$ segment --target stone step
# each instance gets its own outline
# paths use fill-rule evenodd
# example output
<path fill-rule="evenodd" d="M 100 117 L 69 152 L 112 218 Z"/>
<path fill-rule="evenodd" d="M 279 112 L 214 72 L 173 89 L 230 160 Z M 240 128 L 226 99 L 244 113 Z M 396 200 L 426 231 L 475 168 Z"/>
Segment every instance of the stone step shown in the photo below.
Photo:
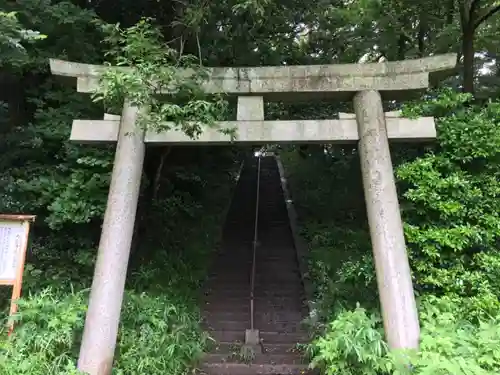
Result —
<path fill-rule="evenodd" d="M 261 331 L 274 331 L 282 333 L 296 333 L 301 332 L 301 321 L 277 321 L 265 320 L 257 318 L 254 322 L 254 327 Z M 213 330 L 243 331 L 250 328 L 250 321 L 245 319 L 235 320 L 211 321 L 205 320 L 208 329 Z"/>
<path fill-rule="evenodd" d="M 239 314 L 243 313 L 245 314 L 249 314 L 250 308 L 250 303 L 240 305 L 236 305 L 216 303 L 204 303 L 203 308 L 204 312 L 214 316 L 218 314 L 224 313 Z"/>
<path fill-rule="evenodd" d="M 300 271 L 298 265 L 274 264 L 267 264 L 257 261 L 255 276 L 264 279 L 268 279 L 272 280 L 273 277 L 294 279 L 301 277 Z M 215 280 L 232 280 L 245 283 L 245 282 L 249 283 L 251 279 L 251 272 L 246 270 L 246 268 L 251 269 L 252 265 L 250 262 L 247 266 L 243 267 L 236 265 L 230 266 L 229 264 L 225 266 L 220 266 L 220 268 L 213 268 L 208 277 L 208 282 Z M 230 267 L 237 268 L 241 270 L 238 272 L 234 270 L 228 273 L 224 270 Z"/>
<path fill-rule="evenodd" d="M 228 330 L 227 331 L 209 330 L 208 332 L 211 337 L 217 342 L 244 342 L 245 338 L 245 331 L 241 330 L 232 331 Z"/>
<path fill-rule="evenodd" d="M 287 344 L 294 345 L 298 343 L 308 342 L 308 336 L 304 333 L 299 333 L 269 332 L 262 331 L 259 332 L 261 341 L 264 345 L 271 344 Z M 209 331 L 210 336 L 217 342 L 243 342 L 245 338 L 245 332 L 242 330 L 238 330 L 234 331 L 230 330 L 223 331 L 216 330 L 212 331 Z"/>
<path fill-rule="evenodd" d="M 304 319 L 307 315 L 301 310 L 293 310 L 287 309 L 279 311 L 280 310 L 276 310 L 258 311 L 261 309 L 256 309 L 256 315 L 255 317 L 256 321 L 260 321 L 264 323 L 267 322 L 282 322 L 287 323 L 300 324 Z"/>
<path fill-rule="evenodd" d="M 267 311 L 271 312 L 276 311 L 290 310 L 291 311 L 299 311 L 302 307 L 307 306 L 307 301 L 304 300 L 297 297 L 292 299 L 276 298 L 271 299 L 269 298 L 258 298 L 254 299 L 254 307 L 257 315 L 265 313 Z M 205 311 L 229 311 L 240 312 L 246 310 L 242 307 L 250 308 L 251 303 L 249 298 L 233 299 L 234 300 L 218 298 L 219 299 L 211 299 L 205 300 L 203 307 L 204 306 Z"/>
<path fill-rule="evenodd" d="M 302 320 L 286 321 L 274 321 L 256 318 L 254 322 L 255 329 L 264 332 L 276 332 L 282 334 L 288 333 L 300 335 L 299 339 L 305 334 L 307 328 L 303 325 Z M 250 320 L 240 319 L 239 318 L 235 320 L 227 320 L 207 319 L 203 320 L 202 324 L 205 330 L 212 332 L 219 331 L 245 331 L 246 329 L 250 329 Z M 292 342 L 292 344 L 296 344 L 296 342 Z M 230 341 L 235 341 L 231 339 Z"/>
<path fill-rule="evenodd" d="M 301 303 L 301 294 L 295 293 L 284 295 L 277 291 L 264 291 L 256 290 L 254 293 L 254 302 L 261 304 L 275 303 L 280 300 L 284 304 L 292 304 Z M 204 301 L 210 303 L 222 302 L 228 304 L 246 304 L 250 303 L 250 292 L 248 291 L 247 293 L 241 294 L 236 295 L 220 294 L 216 292 L 212 292 L 212 294 L 205 295 Z"/>
<path fill-rule="evenodd" d="M 259 223 L 265 224 L 266 225 L 261 227 L 264 229 L 275 228 L 287 228 L 290 226 L 290 222 L 288 220 L 288 216 L 283 216 L 285 217 L 281 220 L 267 220 L 265 217 L 259 218 Z M 278 214 L 282 214 L 287 215 L 287 212 L 285 207 L 285 210 L 278 209 L 273 213 Z M 260 206 L 259 209 L 261 208 Z"/>
<path fill-rule="evenodd" d="M 299 274 L 281 274 L 277 270 L 275 274 L 260 275 L 256 275 L 255 281 L 258 286 L 266 286 L 282 287 L 289 283 L 298 283 L 302 280 Z M 222 288 L 236 284 L 237 285 L 245 285 L 250 283 L 249 277 L 245 275 L 224 275 L 220 274 L 213 276 L 207 280 L 207 285 L 213 288 L 215 284 Z M 219 283 L 227 283 L 226 285 L 222 285 Z"/>
<path fill-rule="evenodd" d="M 255 276 L 255 283 L 260 282 L 260 284 L 268 283 L 271 284 L 275 284 L 283 282 L 284 280 L 287 284 L 282 285 L 282 287 L 292 283 L 298 283 L 302 280 L 299 272 L 295 273 L 285 273 L 278 269 L 274 270 L 270 269 L 272 270 L 266 271 L 266 275 L 258 273 Z M 265 286 L 267 285 L 262 285 Z"/>
<path fill-rule="evenodd" d="M 293 282 L 285 282 L 275 281 L 267 283 L 256 279 L 254 287 L 254 294 L 262 297 L 269 296 L 297 296 L 297 298 L 304 294 L 304 288 L 302 284 L 302 280 L 298 279 Z M 228 297 L 228 298 L 241 296 L 242 297 L 249 298 L 251 289 L 249 284 L 245 285 L 237 284 L 233 284 L 229 282 L 218 281 L 208 284 L 202 296 L 213 296 Z"/>
<path fill-rule="evenodd" d="M 259 264 L 257 261 L 255 277 L 264 280 L 271 280 L 274 278 L 294 280 L 292 279 L 302 278 L 298 266 L 274 264 Z M 244 268 L 251 268 L 252 266 L 250 262 L 247 267 L 241 267 L 241 272 L 231 271 L 233 272 L 225 272 L 223 267 L 216 269 L 212 269 L 209 275 L 208 282 L 209 283 L 215 280 L 230 280 L 237 281 L 240 283 L 250 283 L 251 279 L 251 273 L 246 271 Z M 225 266 L 226 267 L 230 267 L 230 265 Z M 239 267 L 234 265 L 232 267 Z"/>
<path fill-rule="evenodd" d="M 244 311 L 239 312 L 231 311 L 203 311 L 203 317 L 206 322 L 214 322 L 219 320 L 224 321 L 250 321 L 250 310 L 249 308 Z"/>
<path fill-rule="evenodd" d="M 229 262 L 226 264 L 221 264 L 211 268 L 207 278 L 209 280 L 216 278 L 218 279 L 223 278 L 230 278 L 250 281 L 252 264 L 250 261 L 246 264 L 238 264 L 234 262 Z M 258 259 L 256 261 L 256 275 L 264 275 L 273 276 L 278 271 L 281 275 L 285 275 L 289 274 L 295 276 L 300 274 L 300 269 L 296 260 L 279 263 L 267 263 Z"/>
<path fill-rule="evenodd" d="M 258 364 L 252 364 L 250 365 L 238 363 L 204 363 L 201 367 L 201 374 L 210 375 L 307 375 L 309 374 L 307 365 L 286 365 Z"/>
<path fill-rule="evenodd" d="M 259 268 L 266 266 L 273 266 L 290 267 L 290 271 L 298 268 L 298 263 L 295 254 L 287 254 L 281 257 L 278 255 L 260 254 L 256 254 L 256 263 Z M 232 273 L 235 268 L 247 271 L 252 264 L 253 260 L 252 257 L 221 257 L 222 259 L 214 261 L 212 269 L 225 270 Z M 226 267 L 231 266 L 230 272 Z"/>
<path fill-rule="evenodd" d="M 288 296 L 300 298 L 304 296 L 304 288 L 300 282 L 290 283 L 280 286 L 279 284 L 271 285 L 263 285 L 260 283 L 256 283 L 254 291 L 254 294 L 259 297 L 268 297 L 281 296 L 286 297 Z M 220 283 L 223 285 L 219 286 L 215 284 L 209 289 L 207 288 L 204 294 L 205 297 L 219 297 L 221 300 L 225 298 L 236 298 L 238 297 L 249 298 L 250 294 L 250 287 L 230 286 L 225 286 L 228 284 Z"/>
<path fill-rule="evenodd" d="M 267 314 L 273 314 L 277 312 L 295 311 L 296 312 L 300 311 L 303 307 L 307 306 L 306 302 L 299 301 L 293 302 L 283 303 L 279 301 L 274 301 L 260 302 L 254 301 L 254 308 L 256 317 Z M 224 311 L 232 311 L 238 313 L 246 312 L 250 310 L 250 302 L 243 304 L 234 305 L 230 303 L 220 302 L 214 302 L 205 304 L 205 311 L 217 312 Z M 213 305 L 219 305 L 214 307 Z"/>
<path fill-rule="evenodd" d="M 221 276 L 211 278 L 206 281 L 205 286 L 205 290 L 213 290 L 218 291 L 218 290 L 222 291 L 226 289 L 249 290 L 250 286 L 250 277 L 248 277 L 237 279 L 233 277 L 231 278 L 223 275 L 219 275 Z M 227 282 L 230 281 L 230 283 Z"/>
<path fill-rule="evenodd" d="M 269 344 L 290 344 L 294 345 L 300 343 L 304 343 L 309 341 L 309 338 L 307 334 L 302 332 L 298 333 L 289 333 L 266 331 L 260 331 L 260 339 L 264 345 Z"/>
<path fill-rule="evenodd" d="M 270 266 L 283 266 L 290 267 L 290 270 L 294 270 L 298 268 L 298 260 L 295 250 L 277 249 L 267 252 L 267 249 L 257 249 L 256 254 L 256 263 L 257 269 L 267 265 Z M 230 274 L 234 273 L 238 270 L 250 272 L 253 259 L 253 254 L 249 257 L 237 256 L 219 260 L 211 264 L 210 273 L 214 273 L 213 270 L 223 270 Z M 270 247 L 275 245 L 269 245 Z"/>
<path fill-rule="evenodd" d="M 265 236 L 261 235 L 259 238 L 259 246 L 256 251 L 263 251 L 262 249 L 268 250 L 270 252 L 259 254 L 259 256 L 280 257 L 287 259 L 295 259 L 296 253 L 295 248 L 294 250 L 295 245 L 292 238 L 284 240 L 279 239 L 275 237 L 282 236 L 280 233 L 272 232 Z"/>
<path fill-rule="evenodd" d="M 273 300 L 254 300 L 255 315 L 264 314 L 268 312 L 288 310 L 293 311 L 299 311 L 303 306 L 307 306 L 307 302 L 299 300 L 295 301 L 290 300 L 286 301 L 277 299 Z M 250 300 L 238 300 L 238 304 L 233 304 L 225 300 L 214 300 L 205 302 L 206 310 L 209 311 L 222 311 L 220 310 L 240 312 L 245 310 L 239 307 L 245 306 L 250 310 Z M 217 307 L 214 308 L 213 305 L 221 305 L 225 307 L 224 309 Z"/>
<path fill-rule="evenodd" d="M 297 365 L 295 364 L 301 365 L 305 364 L 305 360 L 297 353 L 274 354 L 264 353 L 256 353 L 252 356 L 244 357 L 238 348 L 231 353 L 207 354 L 204 358 L 204 362 L 209 363 L 239 363 L 257 365 L 263 364 L 278 365 Z"/>
<path fill-rule="evenodd" d="M 301 350 L 294 344 L 269 344 L 267 345 L 262 345 L 262 352 L 269 355 L 283 355 L 292 354 L 301 356 Z M 225 342 L 216 342 L 211 350 L 211 353 L 216 354 L 225 354 L 238 353 L 243 343 Z"/>
<path fill-rule="evenodd" d="M 255 289 L 254 294 L 257 298 L 301 298 L 304 293 L 303 288 L 299 287 L 293 289 L 289 287 L 285 289 L 281 290 Z M 204 297 L 207 298 L 225 299 L 229 300 L 245 298 L 249 299 L 250 291 L 250 287 L 246 288 L 236 289 L 230 289 L 224 290 L 216 289 L 206 290 L 204 293 Z"/>

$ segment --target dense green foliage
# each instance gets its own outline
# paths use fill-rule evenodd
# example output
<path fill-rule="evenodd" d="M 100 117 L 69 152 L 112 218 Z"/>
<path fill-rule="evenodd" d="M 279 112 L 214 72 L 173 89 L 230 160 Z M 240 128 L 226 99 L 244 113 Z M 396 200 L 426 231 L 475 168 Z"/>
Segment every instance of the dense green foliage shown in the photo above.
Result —
<path fill-rule="evenodd" d="M 191 170 L 193 174 L 188 176 L 173 168 L 166 176 L 163 187 L 148 220 L 150 230 L 138 250 L 145 255 L 141 262 L 136 262 L 130 272 L 124 304 L 118 345 L 120 349 L 115 364 L 115 374 L 167 373 L 180 375 L 199 358 L 208 338 L 199 328 L 198 291 L 206 273 L 211 251 L 216 248 L 224 215 L 237 169 L 231 158 L 217 158 L 219 165 L 214 169 L 213 160 L 205 150 L 202 157 L 209 163 L 199 162 Z M 87 300 L 87 289 L 90 285 L 95 251 L 71 248 L 63 259 L 55 259 L 54 253 L 60 254 L 60 250 L 50 244 L 35 244 L 40 246 L 40 254 L 27 269 L 24 288 L 31 296 L 20 303 L 20 314 L 15 318 L 18 324 L 11 339 L 2 343 L 0 367 L 2 374 L 73 374 L 78 352 L 78 342 L 82 332 Z"/>
<path fill-rule="evenodd" d="M 403 0 L 305 1 L 287 0 L 160 1 L 0 0 L 0 212 L 36 214 L 15 335 L 9 339 L 0 331 L 0 370 L 1 374 L 60 375 L 74 374 L 87 298 L 113 160 L 113 147 L 80 145 L 68 142 L 72 119 L 101 118 L 104 111 L 118 113 L 125 92 L 150 110 L 143 124 L 159 130 L 177 128 L 194 137 L 232 109 L 222 97 L 206 97 L 198 86 L 205 73 L 203 66 L 239 66 L 367 62 L 412 58 L 453 51 L 458 53 L 457 67 L 440 85 L 448 89 L 430 93 L 425 98 L 404 108 L 407 115 L 431 114 L 437 117 L 439 141 L 431 146 L 399 145 L 393 149 L 409 253 L 419 300 L 423 345 L 412 361 L 416 374 L 498 374 L 499 364 L 500 208 L 500 103 L 500 5 L 497 0 L 415 1 Z M 211 252 L 216 246 L 224 209 L 228 202 L 238 153 L 232 148 L 162 148 L 148 149 L 115 368 L 115 374 L 182 374 L 195 363 L 206 339 L 199 328 L 196 296 Z M 387 351 L 377 314 L 378 304 L 358 160 L 355 148 L 320 146 L 287 149 L 283 156 L 306 240 L 310 248 L 310 271 L 316 286 L 315 304 L 320 320 L 316 326 L 317 340 L 310 348 L 316 365 L 333 374 L 384 374 L 402 362 Z M 133 71 L 110 70 L 93 97 L 78 94 L 72 84 L 49 73 L 48 58 L 135 67 Z M 266 108 L 268 118 L 326 118 L 349 109 L 340 103 L 296 105 L 274 103 Z M 178 79 L 175 67 L 193 68 L 191 79 Z M 174 88 L 178 95 L 159 97 L 160 86 Z M 1 288 L 0 295 L 7 308 L 9 289 Z M 474 100 L 456 91 L 475 94 Z"/>
<path fill-rule="evenodd" d="M 221 95 L 208 101 L 201 85 L 208 76 L 208 72 L 200 63 L 192 63 L 193 55 L 179 55 L 177 51 L 165 44 L 160 29 L 144 18 L 135 25 L 125 29 L 112 25 L 105 25 L 104 29 L 107 34 L 105 41 L 110 47 L 106 55 L 112 58 L 111 68 L 102 75 L 100 86 L 93 95 L 95 101 L 104 101 L 107 108 L 122 108 L 122 104 L 126 99 L 143 109 L 139 117 L 139 125 L 146 129 L 152 129 L 156 131 L 181 130 L 189 136 L 196 138 L 202 133 L 204 126 L 215 127 L 217 121 L 224 119 L 227 111 L 227 103 Z M 189 79 L 182 79 L 178 69 L 192 70 Z M 167 96 L 165 92 L 176 94 Z M 133 68 L 125 71 L 124 68 Z M 223 132 L 228 130 L 218 129 Z"/>
<path fill-rule="evenodd" d="M 94 13 L 65 2 L 32 1 L 22 3 L 18 20 L 13 13 L 5 15 L 13 39 L 18 33 L 29 40 L 41 37 L 35 32 L 24 32 L 19 21 L 48 35 L 42 42 L 20 45 L 18 51 L 9 51 L 14 47 L 6 34 L 2 41 L 2 64 L 7 75 L 24 74 L 28 78 L 21 82 L 26 107 L 22 111 L 28 123 L 15 123 L 10 116 L 11 105 L 3 107 L 1 145 L 3 152 L 0 175 L 2 212 L 24 212 L 37 214 L 23 285 L 24 297 L 20 302 L 14 334 L 7 340 L 5 329 L 0 330 L 0 373 L 5 374 L 76 374 L 76 364 L 99 235 L 109 184 L 113 152 L 112 147 L 92 147 L 73 144 L 68 141 L 71 121 L 75 118 L 95 118 L 102 115 L 102 109 L 95 103 L 96 99 L 119 99 L 111 89 L 100 98 L 81 95 L 73 88 L 49 75 L 47 56 L 94 63 L 102 61 L 106 50 L 114 60 L 149 55 L 149 63 L 134 62 L 136 68 L 153 69 L 161 63 L 151 58 L 153 51 L 158 55 L 169 50 L 161 46 L 156 28 L 145 22 L 125 30 L 102 24 Z M 238 159 L 232 149 L 179 149 L 148 152 L 140 205 L 133 257 L 128 277 L 114 374 L 168 373 L 181 374 L 197 363 L 208 338 L 199 327 L 198 292 L 205 275 L 211 252 L 216 248 L 238 165 Z M 211 120 L 206 115 L 219 115 L 211 108 L 213 101 L 197 102 L 194 94 L 185 98 L 196 107 L 190 110 L 198 128 Z M 53 36 L 65 33 L 86 42 L 76 48 L 73 40 Z M 2 308 L 8 308 L 8 289 L 2 288 Z M 190 94 L 200 92 L 195 83 L 189 85 Z M 100 44 L 101 40 L 115 44 L 109 48 Z M 135 87 L 121 86 L 131 94 Z M 188 86 L 189 82 L 178 80 L 180 85 Z M 215 105 L 222 110 L 220 98 Z"/>
<path fill-rule="evenodd" d="M 470 95 L 445 91 L 428 95 L 423 101 L 406 105 L 402 110 L 407 116 L 432 115 L 436 118 L 439 136 L 436 144 L 423 150 L 413 150 L 407 146 L 393 149 L 393 161 L 396 166 L 402 210 L 415 287 L 419 298 L 422 339 L 420 353 L 413 353 L 413 374 L 494 374 L 500 370 L 500 308 L 499 295 L 500 255 L 498 248 L 500 237 L 500 103 L 492 102 L 481 105 L 466 105 Z M 304 234 L 310 245 L 310 267 L 316 286 L 316 301 L 323 325 L 317 327 L 320 335 L 310 348 L 317 366 L 326 368 L 330 374 L 369 374 L 392 373 L 400 360 L 387 350 L 378 313 L 375 276 L 364 207 L 359 204 L 362 195 L 357 153 L 335 148 L 327 153 L 310 154 L 305 159 L 292 151 L 283 155 L 291 183 L 292 192 L 301 217 Z M 367 309 L 355 308 L 358 302 Z M 338 158 L 339 152 L 350 156 Z"/>

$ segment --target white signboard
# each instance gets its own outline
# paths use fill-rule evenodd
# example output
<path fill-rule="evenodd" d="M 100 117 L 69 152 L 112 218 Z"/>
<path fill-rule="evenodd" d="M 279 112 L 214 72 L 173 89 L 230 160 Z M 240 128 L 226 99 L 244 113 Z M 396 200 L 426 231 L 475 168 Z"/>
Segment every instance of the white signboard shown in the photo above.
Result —
<path fill-rule="evenodd" d="M 0 221 L 0 284 L 14 284 L 16 280 L 20 264 L 25 247 L 26 235 L 26 222 L 18 221 Z"/>

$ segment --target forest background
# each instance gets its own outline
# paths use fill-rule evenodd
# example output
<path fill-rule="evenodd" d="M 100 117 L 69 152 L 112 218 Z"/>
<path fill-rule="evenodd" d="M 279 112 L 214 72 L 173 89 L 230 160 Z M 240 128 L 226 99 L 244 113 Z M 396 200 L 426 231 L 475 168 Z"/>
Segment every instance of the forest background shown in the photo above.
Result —
<path fill-rule="evenodd" d="M 76 93 L 75 87 L 49 73 L 49 57 L 94 64 L 125 62 L 140 68 L 153 79 L 158 65 L 184 63 L 194 66 L 241 66 L 318 64 L 391 61 L 457 52 L 457 69 L 419 100 L 411 103 L 387 102 L 388 108 L 402 108 L 407 117 L 424 114 L 436 116 L 439 138 L 433 144 L 393 146 L 392 151 L 422 327 L 422 344 L 419 353 L 413 353 L 413 374 L 498 374 L 500 370 L 500 1 L 490 0 L 322 0 L 311 2 L 291 0 L 202 0 L 114 1 L 0 0 L 0 212 L 38 215 L 32 232 L 16 334 L 7 339 L 4 331 L 0 340 L 0 373 L 7 375 L 77 375 L 75 366 L 113 159 L 113 147 L 81 146 L 68 141 L 72 119 L 99 118 L 124 91 L 133 90 L 146 101 L 152 93 L 117 84 L 97 98 Z M 232 146 L 148 148 L 114 374 L 183 374 L 195 366 L 209 338 L 200 330 L 197 299 L 211 252 L 216 248 L 240 163 L 249 150 Z M 284 147 L 280 150 L 300 220 L 301 231 L 309 246 L 309 271 L 315 284 L 315 307 L 308 322 L 315 339 L 307 349 L 313 364 L 329 374 L 376 375 L 408 370 L 387 350 L 381 328 L 358 158 L 354 147 L 321 145 L 304 147 Z M 326 118 L 350 109 L 348 103 L 323 103 L 299 104 L 272 103 L 265 108 L 269 119 Z M 189 118 L 202 99 L 173 114 L 172 107 L 158 107 L 158 116 Z M 223 114 L 224 105 L 211 101 L 199 114 L 200 120 L 209 122 Z M 0 292 L 7 312 L 9 293 L 6 287 Z"/>

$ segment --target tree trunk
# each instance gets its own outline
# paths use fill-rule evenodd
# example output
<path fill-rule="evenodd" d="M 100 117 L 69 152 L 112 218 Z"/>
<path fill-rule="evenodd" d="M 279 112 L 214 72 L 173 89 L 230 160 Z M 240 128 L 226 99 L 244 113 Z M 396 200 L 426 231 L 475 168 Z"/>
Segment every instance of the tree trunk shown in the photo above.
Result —
<path fill-rule="evenodd" d="M 472 27 L 468 27 L 463 31 L 462 42 L 463 66 L 463 92 L 468 93 L 474 93 L 474 56 L 475 52 L 474 47 L 474 30 Z"/>
<path fill-rule="evenodd" d="M 427 18 L 425 12 L 426 11 L 422 11 L 419 18 L 418 39 L 417 41 L 418 45 L 418 56 L 420 57 L 424 57 L 425 55 L 425 51 L 426 37 L 428 37 L 428 25 Z"/>
<path fill-rule="evenodd" d="M 424 40 L 425 36 L 425 30 L 423 25 L 421 23 L 419 27 L 418 38 L 418 56 L 420 57 L 424 57 L 425 55 L 425 44 Z"/>
<path fill-rule="evenodd" d="M 403 60 L 405 59 L 406 51 L 406 38 L 404 34 L 401 34 L 398 41 L 398 46 L 397 59 L 399 60 Z"/>
<path fill-rule="evenodd" d="M 25 91 L 23 77 L 7 71 L 0 72 L 0 101 L 5 101 L 8 105 L 8 121 L 5 122 L 6 127 L 0 130 L 8 132 L 17 126 L 24 124 L 25 112 Z"/>
<path fill-rule="evenodd" d="M 446 23 L 447 25 L 451 25 L 453 23 L 453 19 L 455 12 L 455 0 L 449 0 L 448 5 L 448 11 L 446 15 Z"/>

